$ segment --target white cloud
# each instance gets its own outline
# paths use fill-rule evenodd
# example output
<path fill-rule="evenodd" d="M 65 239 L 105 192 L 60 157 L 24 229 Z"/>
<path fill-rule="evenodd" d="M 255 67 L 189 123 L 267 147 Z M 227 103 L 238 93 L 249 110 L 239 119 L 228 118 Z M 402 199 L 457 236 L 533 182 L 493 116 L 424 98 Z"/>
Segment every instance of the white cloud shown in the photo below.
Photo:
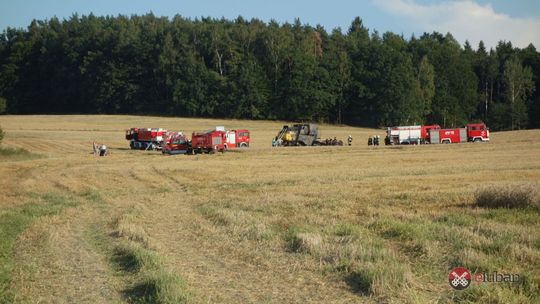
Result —
<path fill-rule="evenodd" d="M 491 5 L 481 5 L 472 1 L 451 1 L 445 0 L 435 4 L 420 4 L 410 0 L 375 0 L 375 4 L 384 11 L 398 17 L 402 17 L 413 31 L 419 33 L 436 31 L 443 34 L 450 32 L 462 45 L 467 39 L 475 49 L 481 39 L 483 40 L 487 48 L 495 47 L 499 41 L 511 41 L 513 45 L 522 48 L 527 47 L 531 42 L 538 49 L 540 45 L 540 18 L 515 18 L 495 11 Z"/>

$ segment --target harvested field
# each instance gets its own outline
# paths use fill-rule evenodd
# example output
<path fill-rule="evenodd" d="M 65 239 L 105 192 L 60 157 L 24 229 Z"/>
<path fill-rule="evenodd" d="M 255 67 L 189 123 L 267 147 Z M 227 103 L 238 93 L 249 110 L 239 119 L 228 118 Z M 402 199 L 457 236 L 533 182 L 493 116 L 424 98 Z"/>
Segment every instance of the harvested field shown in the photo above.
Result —
<path fill-rule="evenodd" d="M 537 192 L 527 196 L 527 203 L 511 202 L 513 208 L 503 208 L 511 197 L 495 207 L 476 201 L 491 188 L 496 193 L 513 193 L 511 189 L 540 190 L 540 130 L 493 133 L 491 143 L 387 147 L 367 147 L 368 135 L 384 135 L 383 130 L 321 125 L 322 137 L 354 138 L 352 147 L 271 147 L 271 141 L 284 122 L 171 118 L 126 116 L 0 116 L 0 124 L 6 133 L 2 146 L 25 149 L 34 156 L 0 157 L 0 236 L 0 285 L 0 303 L 178 303 L 370 303 L 389 302 L 422 303 L 430 302 L 529 303 L 540 301 L 540 212 Z M 253 143 L 249 149 L 216 154 L 164 156 L 158 152 L 130 150 L 123 131 L 134 126 L 160 127 L 187 132 L 220 126 L 250 129 Z M 474 272 L 519 274 L 519 281 L 511 283 L 474 283 L 463 291 L 454 291 L 448 284 L 449 270 L 460 265 Z M 111 151 L 110 157 L 93 157 L 92 141 L 107 143 Z"/>

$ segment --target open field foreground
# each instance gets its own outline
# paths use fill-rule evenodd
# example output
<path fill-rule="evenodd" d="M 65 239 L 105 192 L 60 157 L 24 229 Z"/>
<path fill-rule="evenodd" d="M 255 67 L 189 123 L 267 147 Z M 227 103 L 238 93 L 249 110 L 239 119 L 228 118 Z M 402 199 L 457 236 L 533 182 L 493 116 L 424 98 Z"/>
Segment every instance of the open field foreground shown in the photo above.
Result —
<path fill-rule="evenodd" d="M 27 149 L 30 155 L 0 156 L 0 303 L 427 303 L 431 302 L 528 303 L 540 302 L 540 210 L 537 190 L 540 185 L 540 130 L 493 133 L 491 143 L 389 147 L 367 147 L 367 136 L 377 134 L 384 138 L 384 131 L 321 125 L 322 137 L 354 138 L 352 147 L 271 148 L 271 139 L 281 128 L 283 122 L 233 121 L 125 116 L 0 116 L 0 124 L 6 133 L 2 146 Z M 123 130 L 134 126 L 160 127 L 188 132 L 216 127 L 251 129 L 252 146 L 246 150 L 209 155 L 163 156 L 160 152 L 130 151 Z M 518 282 L 473 282 L 463 291 L 454 291 L 448 283 L 449 270 L 460 265 L 476 273 L 519 274 Z M 476 206 L 480 194 L 509 195 L 508 200 L 528 200 L 529 204 L 510 209 Z M 111 149 L 110 157 L 95 157 L 90 153 L 93 140 L 106 143 Z"/>

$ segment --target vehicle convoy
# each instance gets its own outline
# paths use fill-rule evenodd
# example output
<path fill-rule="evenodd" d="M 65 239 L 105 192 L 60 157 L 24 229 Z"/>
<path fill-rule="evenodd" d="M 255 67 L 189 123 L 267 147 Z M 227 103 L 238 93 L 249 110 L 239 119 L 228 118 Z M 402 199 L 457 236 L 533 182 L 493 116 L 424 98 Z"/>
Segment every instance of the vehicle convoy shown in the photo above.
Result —
<path fill-rule="evenodd" d="M 337 138 L 332 139 L 320 140 L 319 137 L 318 127 L 316 124 L 305 123 L 301 124 L 295 124 L 291 126 L 285 125 L 278 133 L 274 140 L 277 146 L 306 146 L 329 145 L 343 145 L 343 141 L 335 139 Z"/>
<path fill-rule="evenodd" d="M 463 128 L 442 129 L 439 125 L 415 126 L 405 126 L 391 127 L 387 128 L 387 134 L 385 140 L 385 145 L 416 144 L 430 144 L 449 143 L 472 142 L 480 142 L 489 141 L 489 130 L 484 123 L 475 123 L 471 124 L 468 124 Z"/>
<path fill-rule="evenodd" d="M 188 154 L 203 153 L 224 152 L 230 149 L 241 148 L 245 148 L 249 147 L 250 141 L 250 135 L 249 131 L 244 129 L 240 130 L 236 130 L 226 131 L 224 127 L 216 127 L 215 129 L 201 132 L 192 132 L 191 142 L 183 134 L 172 137 L 170 141 L 165 146 L 162 151 L 165 154 Z"/>
<path fill-rule="evenodd" d="M 163 146 L 166 140 L 166 139 L 170 137 L 170 133 L 166 129 L 158 128 L 132 128 L 126 131 L 126 140 L 129 140 L 129 144 L 131 149 L 153 150 L 160 150 Z"/>

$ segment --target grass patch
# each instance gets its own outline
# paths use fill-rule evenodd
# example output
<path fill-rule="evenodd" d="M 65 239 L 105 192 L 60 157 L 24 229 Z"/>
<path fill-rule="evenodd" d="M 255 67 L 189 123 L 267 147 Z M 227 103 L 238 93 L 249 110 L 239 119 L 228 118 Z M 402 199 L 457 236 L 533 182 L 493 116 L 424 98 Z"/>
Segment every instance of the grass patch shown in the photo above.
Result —
<path fill-rule="evenodd" d="M 114 248 L 113 253 L 112 261 L 120 270 L 134 275 L 138 283 L 123 291 L 124 295 L 129 303 L 153 304 L 157 303 L 161 304 L 188 303 L 191 297 L 182 278 L 174 273 L 166 271 L 163 262 L 156 252 L 149 248 L 150 239 L 142 227 L 138 226 L 134 221 L 138 214 L 128 213 L 123 215 L 116 221 L 115 225 L 117 230 L 114 234 L 118 237 L 123 237 L 125 241 Z"/>
<path fill-rule="evenodd" d="M 83 193 L 83 197 L 92 202 L 97 203 L 102 203 L 103 201 L 103 199 L 99 191 L 93 190 L 88 190 Z"/>
<path fill-rule="evenodd" d="M 452 225 L 461 226 L 471 226 L 477 223 L 479 221 L 472 216 L 465 214 L 460 213 L 462 214 L 446 214 L 441 216 L 436 219 L 436 222 Z"/>
<path fill-rule="evenodd" d="M 523 291 L 517 288 L 513 288 L 500 283 L 498 284 L 473 284 L 469 287 L 461 292 L 453 292 L 451 295 L 451 302 L 458 303 L 482 303 L 505 304 L 538 303 L 540 296 L 529 296 L 523 293 Z"/>
<path fill-rule="evenodd" d="M 528 209 L 511 209 L 499 208 L 497 209 L 487 209 L 486 213 L 478 215 L 483 219 L 500 223 L 510 224 L 525 225 L 536 225 L 540 224 L 540 218 L 539 214 L 540 210 Z"/>
<path fill-rule="evenodd" d="M 253 216 L 252 212 L 231 208 L 227 203 L 222 207 L 218 207 L 205 205 L 197 208 L 198 212 L 207 220 L 212 223 L 216 227 L 222 229 L 232 236 L 236 237 L 240 240 L 253 240 L 258 242 L 272 239 L 274 235 L 274 231 L 265 223 L 258 219 L 257 215 Z"/>
<path fill-rule="evenodd" d="M 383 237 L 389 239 L 398 239 L 402 241 L 409 241 L 422 238 L 426 238 L 430 235 L 428 229 L 430 228 L 427 223 L 421 222 L 399 221 L 394 219 L 388 218 L 382 218 L 369 225 L 369 228 L 373 230 Z"/>
<path fill-rule="evenodd" d="M 137 244 L 131 244 L 118 246 L 115 250 L 113 260 L 118 267 L 123 271 L 134 274 L 141 278 L 137 284 L 130 288 L 124 290 L 124 295 L 130 303 L 160 303 L 164 304 L 183 303 L 187 303 L 190 298 L 190 294 L 186 290 L 185 282 L 177 275 L 166 271 L 162 262 L 158 255 L 153 251 L 143 248 Z"/>
<path fill-rule="evenodd" d="M 406 265 L 397 259 L 392 250 L 387 248 L 382 240 L 366 228 L 346 223 L 327 228 L 327 234 L 300 227 L 291 227 L 287 233 L 286 240 L 290 251 L 311 255 L 322 266 L 322 270 L 339 274 L 349 286 L 353 292 L 363 295 L 384 298 L 391 294 L 395 296 L 399 296 L 395 291 L 410 283 L 409 271 Z"/>
<path fill-rule="evenodd" d="M 14 266 L 13 261 L 13 248 L 19 234 L 23 232 L 30 224 L 40 217 L 56 214 L 65 207 L 73 205 L 65 197 L 54 194 L 47 194 L 39 198 L 44 202 L 38 203 L 29 203 L 17 208 L 11 209 L 0 215 L 0 303 L 12 303 L 14 299 L 14 294 L 9 285 L 11 277 L 11 273 Z"/>
<path fill-rule="evenodd" d="M 373 263 L 368 263 L 358 266 L 346 276 L 346 283 L 356 292 L 367 295 L 372 295 L 377 297 L 381 297 L 391 295 L 392 291 L 397 292 L 407 283 L 406 270 L 404 265 L 395 260 L 381 259 L 380 261 Z"/>
<path fill-rule="evenodd" d="M 475 206 L 485 208 L 495 208 L 518 209 L 534 208 L 535 209 L 540 210 L 540 196 L 537 189 L 530 185 L 525 185 L 523 186 L 491 187 L 480 190 L 476 193 L 475 200 Z"/>
<path fill-rule="evenodd" d="M 118 237 L 124 238 L 130 241 L 141 243 L 145 248 L 149 248 L 153 246 L 151 241 L 146 232 L 141 226 L 133 223 L 135 215 L 131 213 L 123 215 L 116 220 L 115 225 L 116 230 L 114 234 Z"/>
<path fill-rule="evenodd" d="M 126 291 L 129 294 L 128 299 L 133 303 L 163 304 L 190 303 L 190 296 L 185 291 L 185 283 L 176 275 L 168 273 L 164 271 L 156 271 L 148 275 L 141 283 Z"/>
<path fill-rule="evenodd" d="M 142 248 L 138 246 L 130 245 L 123 245 L 115 248 L 113 258 L 115 264 L 119 266 L 122 271 L 130 272 L 147 271 L 151 271 L 159 268 L 161 265 L 157 255 L 153 252 Z"/>
<path fill-rule="evenodd" d="M 29 152 L 28 150 L 20 148 L 16 148 L 0 147 L 0 161 L 16 161 L 29 160 L 34 159 L 43 158 L 44 156 L 40 154 Z"/>
<path fill-rule="evenodd" d="M 320 234 L 314 233 L 299 233 L 294 235 L 291 239 L 291 250 L 297 252 L 311 253 L 315 253 L 321 250 L 323 244 L 323 240 Z"/>
<path fill-rule="evenodd" d="M 358 234 L 358 227 L 352 224 L 348 223 L 341 223 L 343 224 L 339 224 L 334 227 L 333 232 L 336 236 L 342 236 L 340 237 L 349 236 L 353 236 L 357 234 Z"/>

